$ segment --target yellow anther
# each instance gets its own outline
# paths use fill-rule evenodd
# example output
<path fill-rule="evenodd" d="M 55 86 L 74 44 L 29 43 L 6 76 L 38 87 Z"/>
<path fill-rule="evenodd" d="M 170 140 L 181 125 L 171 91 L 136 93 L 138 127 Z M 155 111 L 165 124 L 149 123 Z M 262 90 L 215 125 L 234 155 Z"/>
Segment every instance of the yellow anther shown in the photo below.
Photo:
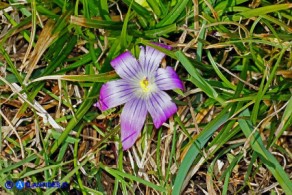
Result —
<path fill-rule="evenodd" d="M 149 90 L 149 82 L 147 78 L 144 78 L 144 79 L 140 81 L 140 85 L 142 89 L 144 92 L 148 92 Z"/>

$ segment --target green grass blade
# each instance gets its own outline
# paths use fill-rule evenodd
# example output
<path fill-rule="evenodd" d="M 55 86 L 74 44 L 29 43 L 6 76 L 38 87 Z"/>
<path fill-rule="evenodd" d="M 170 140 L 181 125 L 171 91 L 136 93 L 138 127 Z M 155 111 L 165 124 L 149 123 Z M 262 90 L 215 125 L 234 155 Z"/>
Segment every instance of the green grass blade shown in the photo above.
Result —
<path fill-rule="evenodd" d="M 275 133 L 276 137 L 274 138 L 273 143 L 274 143 L 278 140 L 285 130 L 287 128 L 291 125 L 292 115 L 292 97 L 290 97 L 289 102 L 288 100 L 287 105 L 284 112 L 282 117 L 281 122 Z M 289 119 L 290 117 L 290 121 Z"/>
<path fill-rule="evenodd" d="M 61 166 L 66 165 L 71 163 L 69 160 L 68 162 L 60 163 L 55 165 L 51 165 L 40 168 L 36 170 L 29 171 L 19 177 L 19 178 L 23 178 L 31 176 L 36 174 L 39 173 L 46 171 L 51 169 L 58 168 Z"/>
<path fill-rule="evenodd" d="M 217 74 L 226 85 L 231 89 L 235 90 L 236 88 L 224 75 L 220 70 L 216 64 L 216 63 L 213 58 L 210 52 L 211 51 L 207 51 L 207 55 L 209 60 L 210 61 L 212 66 Z"/>
<path fill-rule="evenodd" d="M 269 170 L 273 175 L 285 192 L 287 194 L 292 194 L 292 183 L 289 177 L 277 160 L 265 147 L 261 138 L 261 137 L 258 132 L 253 130 L 253 127 L 251 121 L 243 119 L 239 119 L 238 122 L 242 130 L 245 135 L 250 141 L 251 146 L 254 151 L 258 153 L 260 158 L 264 164 Z M 249 115 L 249 111 L 245 110 L 240 116 L 244 117 L 248 117 Z"/>
<path fill-rule="evenodd" d="M 157 0 L 146 0 L 149 5 L 153 11 L 157 16 L 159 16 L 163 13 L 161 13 L 159 5 L 161 4 L 157 3 Z"/>
<path fill-rule="evenodd" d="M 163 17 L 165 18 L 161 20 L 161 21 L 155 26 L 160 27 L 168 25 L 173 24 L 175 21 L 185 9 L 187 4 L 191 1 L 189 0 L 181 0 L 179 4 L 178 2 L 174 8 L 173 8 L 171 12 L 169 12 L 167 16 Z"/>
<path fill-rule="evenodd" d="M 281 62 L 282 57 L 284 54 L 286 50 L 286 48 L 284 48 L 280 53 L 276 63 L 275 64 L 272 69 L 272 70 L 264 87 L 262 87 L 265 79 L 265 77 L 263 77 L 260 90 L 259 89 L 257 97 L 255 101 L 255 102 L 251 115 L 251 119 L 253 124 L 257 124 L 256 123 L 258 116 L 260 105 L 261 100 L 262 102 L 262 98 L 267 91 L 270 86 L 270 85 L 272 82 L 276 73 L 276 71 L 279 66 Z"/>
<path fill-rule="evenodd" d="M 143 184 L 152 188 L 160 192 L 166 192 L 166 189 L 164 187 L 158 186 L 148 181 L 144 180 L 139 177 L 134 176 L 131 174 L 125 173 L 118 170 L 113 169 L 101 164 L 100 165 L 102 169 L 103 169 L 110 174 L 114 176 L 117 175 L 123 178 L 126 178 L 137 182 Z"/>
<path fill-rule="evenodd" d="M 139 15 L 143 17 L 148 20 L 151 20 L 152 18 L 152 14 L 146 9 L 134 1 L 132 0 L 123 0 L 123 2 L 127 4 L 130 8 L 131 3 L 132 5 L 132 7 L 135 12 Z"/>
<path fill-rule="evenodd" d="M 241 12 L 230 17 L 229 18 L 230 21 L 238 21 L 247 18 L 256 17 L 262 15 L 269 14 L 267 13 L 275 12 L 283 10 L 287 10 L 291 8 L 292 8 L 292 4 L 291 3 L 289 4 L 280 4 L 276 5 L 264 6 L 259 8 L 251 9 L 247 9 L 244 7 L 241 11 Z M 233 11 L 237 11 L 236 9 L 232 9 Z M 239 8 L 238 8 L 239 10 L 241 9 Z M 224 20 L 228 18 L 223 19 Z"/>
<path fill-rule="evenodd" d="M 181 51 L 177 51 L 176 54 L 176 55 L 178 59 L 182 64 L 187 71 L 191 76 L 190 81 L 206 93 L 206 95 L 218 101 L 221 105 L 225 105 L 225 104 L 224 100 L 220 97 L 213 87 L 204 79 L 194 67 L 192 63 L 189 60 Z"/>
<path fill-rule="evenodd" d="M 196 147 L 203 148 L 204 146 L 216 130 L 221 126 L 228 121 L 229 117 L 229 113 L 228 115 L 226 107 L 218 116 L 209 123 L 199 135 L 195 142 L 192 145 L 188 151 L 180 166 L 175 179 L 173 189 L 173 194 L 180 194 L 182 190 L 182 186 L 186 176 L 187 175 L 192 164 L 195 159 L 200 152 Z"/>
<path fill-rule="evenodd" d="M 124 20 L 122 29 L 121 34 L 121 48 L 123 48 L 123 49 L 127 47 L 128 44 L 127 43 L 128 38 L 127 29 L 130 17 L 131 12 L 131 8 L 133 4 L 131 3 L 128 9 L 126 16 Z"/>
<path fill-rule="evenodd" d="M 29 163 L 37 158 L 38 157 L 34 154 L 29 156 L 28 156 L 24 159 L 12 165 L 11 165 L 8 167 L 1 170 L 0 171 L 0 175 L 7 172 L 14 170 L 19 167 L 26 163 Z"/>
<path fill-rule="evenodd" d="M 176 24 L 174 24 L 176 23 L 172 24 L 158 28 L 145 31 L 144 32 L 143 34 L 147 37 L 151 38 L 155 38 L 159 37 L 163 35 L 167 35 L 169 33 L 173 32 L 177 30 Z"/>

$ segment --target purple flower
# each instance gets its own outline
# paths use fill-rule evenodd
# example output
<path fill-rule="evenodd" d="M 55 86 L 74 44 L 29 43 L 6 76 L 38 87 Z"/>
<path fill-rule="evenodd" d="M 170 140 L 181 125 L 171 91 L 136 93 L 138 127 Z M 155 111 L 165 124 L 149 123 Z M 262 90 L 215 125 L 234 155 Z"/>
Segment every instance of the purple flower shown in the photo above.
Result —
<path fill-rule="evenodd" d="M 163 90 L 169 90 L 177 88 L 183 89 L 182 81 L 179 78 L 172 67 L 159 68 L 159 65 L 165 54 L 151 47 L 147 46 L 141 48 L 138 62 L 128 50 L 111 61 L 111 64 L 121 79 L 105 83 L 101 88 L 99 101 L 93 105 L 103 111 L 120 105 L 125 103 L 125 105 L 121 115 L 121 136 L 123 149 L 126 150 L 132 146 L 138 138 L 143 126 L 148 112 L 149 112 L 153 120 L 154 126 L 158 128 L 171 116 L 177 111 L 177 107 L 172 101 L 169 95 Z M 171 49 L 171 47 L 161 44 L 156 44 L 167 49 Z"/>

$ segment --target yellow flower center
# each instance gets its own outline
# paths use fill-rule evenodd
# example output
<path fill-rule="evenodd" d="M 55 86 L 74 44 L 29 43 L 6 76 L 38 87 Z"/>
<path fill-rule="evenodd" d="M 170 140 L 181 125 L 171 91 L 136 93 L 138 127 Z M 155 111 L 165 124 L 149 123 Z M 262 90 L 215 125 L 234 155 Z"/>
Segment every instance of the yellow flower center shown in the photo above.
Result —
<path fill-rule="evenodd" d="M 149 86 L 149 82 L 147 78 L 145 78 L 141 80 L 140 83 L 140 87 L 142 88 L 143 92 L 148 92 L 150 90 Z"/>

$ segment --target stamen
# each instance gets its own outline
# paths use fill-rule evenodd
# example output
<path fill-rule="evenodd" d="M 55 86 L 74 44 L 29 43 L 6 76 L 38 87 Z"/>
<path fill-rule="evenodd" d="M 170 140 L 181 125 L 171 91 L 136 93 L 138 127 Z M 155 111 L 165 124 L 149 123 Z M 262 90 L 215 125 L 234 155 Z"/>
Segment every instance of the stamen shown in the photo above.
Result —
<path fill-rule="evenodd" d="M 147 78 L 148 77 L 145 78 L 140 81 L 140 85 L 143 91 L 144 92 L 148 92 L 149 90 L 149 82 Z"/>

